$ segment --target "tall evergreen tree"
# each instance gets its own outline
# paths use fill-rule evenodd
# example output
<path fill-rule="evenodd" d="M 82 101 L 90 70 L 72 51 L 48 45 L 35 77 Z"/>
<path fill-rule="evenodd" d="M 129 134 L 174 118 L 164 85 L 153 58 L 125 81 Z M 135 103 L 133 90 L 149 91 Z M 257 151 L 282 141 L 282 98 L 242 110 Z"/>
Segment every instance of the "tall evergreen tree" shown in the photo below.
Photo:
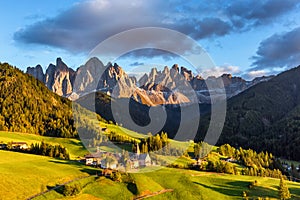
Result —
<path fill-rule="evenodd" d="M 286 200 L 291 198 L 291 196 L 287 185 L 283 178 L 281 177 L 280 181 L 279 190 L 279 198 L 282 200 Z"/>

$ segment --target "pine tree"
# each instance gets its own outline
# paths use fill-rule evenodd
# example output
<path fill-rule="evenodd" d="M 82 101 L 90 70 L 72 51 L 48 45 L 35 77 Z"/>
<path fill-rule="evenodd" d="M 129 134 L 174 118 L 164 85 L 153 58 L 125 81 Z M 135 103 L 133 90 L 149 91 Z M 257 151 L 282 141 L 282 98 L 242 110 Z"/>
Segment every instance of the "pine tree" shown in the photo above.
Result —
<path fill-rule="evenodd" d="M 280 180 L 279 191 L 279 198 L 282 200 L 286 200 L 291 198 L 291 196 L 287 185 L 283 179 L 282 176 Z"/>

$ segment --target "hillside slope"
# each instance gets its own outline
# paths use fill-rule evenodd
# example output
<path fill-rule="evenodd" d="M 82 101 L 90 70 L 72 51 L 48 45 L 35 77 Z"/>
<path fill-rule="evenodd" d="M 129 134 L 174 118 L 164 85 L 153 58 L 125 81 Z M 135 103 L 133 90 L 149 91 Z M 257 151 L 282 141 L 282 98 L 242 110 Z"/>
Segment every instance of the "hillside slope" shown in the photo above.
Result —
<path fill-rule="evenodd" d="M 268 81 L 259 84 L 230 99 L 228 103 L 226 122 L 219 143 L 228 143 L 236 146 L 249 147 L 253 148 L 256 150 L 267 150 L 273 152 L 278 156 L 282 156 L 293 159 L 300 160 L 300 149 L 298 148 L 300 144 L 300 66 L 283 73 Z"/>
<path fill-rule="evenodd" d="M 61 137 L 76 137 L 77 133 L 74 127 L 74 122 L 72 118 L 72 108 L 71 103 L 68 99 L 63 98 L 48 90 L 44 84 L 33 77 L 13 67 L 6 63 L 2 64 L 0 62 L 0 130 L 17 132 L 32 133 L 41 135 Z"/>

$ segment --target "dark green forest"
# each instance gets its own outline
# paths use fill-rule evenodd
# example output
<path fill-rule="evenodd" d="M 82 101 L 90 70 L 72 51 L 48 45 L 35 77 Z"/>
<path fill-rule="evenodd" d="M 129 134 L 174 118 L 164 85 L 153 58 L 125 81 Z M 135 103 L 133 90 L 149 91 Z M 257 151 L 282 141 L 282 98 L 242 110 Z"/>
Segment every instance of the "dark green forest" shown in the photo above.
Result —
<path fill-rule="evenodd" d="M 77 137 L 78 135 L 76 130 L 72 112 L 72 102 L 65 98 L 59 96 L 49 90 L 44 84 L 33 77 L 6 63 L 0 64 L 0 131 L 7 131 L 29 133 L 47 136 L 60 137 Z M 79 125 L 83 126 L 85 122 L 79 118 L 77 121 Z M 82 109 L 79 105 L 75 105 L 75 109 Z M 93 128 L 88 127 L 90 131 Z"/>
<path fill-rule="evenodd" d="M 288 159 L 300 160 L 300 131 L 300 66 L 280 74 L 268 81 L 260 83 L 232 98 L 228 100 L 226 119 L 222 133 L 217 145 L 220 145 L 228 143 L 235 147 L 251 148 L 258 151 L 268 151 L 279 157 L 284 157 Z M 200 141 L 209 126 L 210 115 L 203 117 L 200 126 L 198 137 L 195 139 Z"/>

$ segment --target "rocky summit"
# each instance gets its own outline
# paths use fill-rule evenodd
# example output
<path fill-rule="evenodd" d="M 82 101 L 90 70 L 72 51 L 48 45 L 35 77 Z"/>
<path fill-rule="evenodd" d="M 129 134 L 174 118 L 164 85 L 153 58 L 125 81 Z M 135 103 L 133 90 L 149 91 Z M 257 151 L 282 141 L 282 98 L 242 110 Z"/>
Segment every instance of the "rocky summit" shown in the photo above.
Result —
<path fill-rule="evenodd" d="M 238 94 L 256 84 L 260 82 L 267 81 L 273 77 L 260 77 L 251 81 L 247 81 L 239 77 L 234 77 L 230 74 L 224 74 L 219 77 L 208 77 L 206 80 L 199 75 L 194 75 L 192 71 L 182 66 L 175 64 L 170 68 L 166 66 L 160 71 L 153 67 L 149 73 L 145 73 L 138 81 L 135 77 L 130 77 L 123 69 L 122 67 L 115 63 L 109 63 L 105 65 L 97 58 L 93 57 L 75 71 L 66 65 L 61 58 L 57 58 L 56 64 L 50 64 L 47 69 L 45 75 L 41 66 L 31 67 L 27 67 L 27 73 L 33 76 L 44 83 L 50 90 L 61 96 L 67 97 L 72 100 L 75 100 L 82 96 L 95 91 L 102 91 L 116 98 L 132 98 L 136 101 L 151 106 L 166 104 L 199 103 L 211 104 L 211 96 L 226 96 L 226 98 L 230 98 Z"/>

